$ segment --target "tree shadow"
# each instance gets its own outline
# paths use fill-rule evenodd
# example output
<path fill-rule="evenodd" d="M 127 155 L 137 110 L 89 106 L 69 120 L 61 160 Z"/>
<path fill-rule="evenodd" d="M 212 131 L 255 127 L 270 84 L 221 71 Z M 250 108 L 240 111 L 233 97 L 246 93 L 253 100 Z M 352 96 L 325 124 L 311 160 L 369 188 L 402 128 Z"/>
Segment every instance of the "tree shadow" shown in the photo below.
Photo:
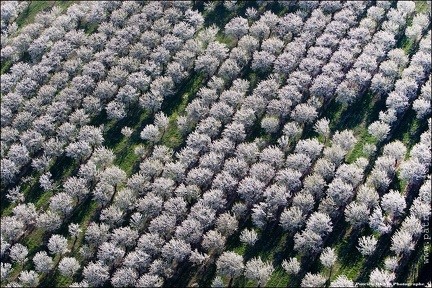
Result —
<path fill-rule="evenodd" d="M 380 107 L 379 103 L 376 103 L 373 107 L 371 111 L 369 106 L 373 98 L 373 93 L 364 93 L 367 95 L 363 95 L 360 99 L 351 105 L 346 108 L 342 113 L 339 119 L 338 124 L 336 128 L 339 130 L 352 129 L 358 126 L 365 120 L 368 124 L 371 119 L 374 119 L 375 114 Z"/>
<path fill-rule="evenodd" d="M 416 249 L 409 255 L 405 256 L 399 261 L 399 265 L 396 271 L 396 277 L 395 282 L 402 283 L 411 283 L 414 281 L 413 276 L 416 277 L 418 274 L 418 278 L 422 278 L 421 271 L 418 271 L 425 268 L 428 264 L 424 262 L 425 244 L 423 237 L 421 237 L 416 244 L 417 247 L 420 247 L 420 249 Z M 429 280 L 425 281 L 415 281 L 425 283 L 430 282 L 431 276 L 429 272 Z"/>
<path fill-rule="evenodd" d="M 210 262 L 206 268 L 199 274 L 199 278 L 197 280 L 199 287 L 211 287 L 212 282 L 216 274 L 216 266 L 215 262 Z"/>
<path fill-rule="evenodd" d="M 353 232 L 355 233 L 351 233 L 348 239 L 344 239 L 339 242 L 340 244 L 338 251 L 338 258 L 341 265 L 345 267 L 354 267 L 362 256 L 358 250 L 356 246 L 358 242 L 357 240 L 358 238 L 359 232 Z"/>
<path fill-rule="evenodd" d="M 420 121 L 416 118 L 416 114 L 414 110 L 410 108 L 400 120 L 397 126 L 391 132 L 393 139 L 403 141 L 401 142 L 407 143 L 408 148 L 410 148 L 420 141 L 420 137 L 423 132 L 427 131 L 428 127 L 427 121 Z"/>
<path fill-rule="evenodd" d="M 270 258 L 274 252 L 281 248 L 280 243 L 283 236 L 283 231 L 281 227 L 277 226 L 277 222 L 273 222 L 268 224 L 266 228 L 262 231 L 261 236 L 254 245 L 247 248 L 244 254 L 244 258 L 245 262 L 249 260 L 254 257 L 261 256 L 263 261 Z"/>
<path fill-rule="evenodd" d="M 73 164 L 74 164 L 75 160 L 63 154 L 64 155 L 62 155 L 56 159 L 55 163 L 51 166 L 50 170 L 49 170 L 52 175 L 52 180 L 57 181 L 61 180 L 64 176 L 65 172 L 70 169 Z M 76 170 L 73 168 L 72 168 L 72 169 Z"/>
<path fill-rule="evenodd" d="M 198 269 L 198 267 L 196 266 L 192 266 L 190 262 L 186 261 L 183 261 L 183 262 L 179 264 L 175 270 L 174 275 L 165 281 L 164 286 L 165 287 L 190 287 L 189 282 Z"/>
<path fill-rule="evenodd" d="M 359 274 L 355 281 L 363 283 L 369 282 L 369 277 L 371 272 L 377 267 L 381 267 L 381 264 L 386 256 L 389 254 L 389 250 L 391 241 L 391 237 L 390 233 L 379 236 L 379 238 L 375 250 L 373 254 L 368 256 L 365 262 L 362 266 L 362 269 Z"/>

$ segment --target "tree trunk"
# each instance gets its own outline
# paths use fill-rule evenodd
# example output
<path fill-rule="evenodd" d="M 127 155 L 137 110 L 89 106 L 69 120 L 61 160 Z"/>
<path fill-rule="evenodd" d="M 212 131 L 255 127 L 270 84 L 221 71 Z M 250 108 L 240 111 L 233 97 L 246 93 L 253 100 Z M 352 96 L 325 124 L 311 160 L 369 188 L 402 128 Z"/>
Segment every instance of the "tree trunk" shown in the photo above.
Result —
<path fill-rule="evenodd" d="M 113 201 L 115 197 L 117 190 L 117 185 L 118 184 L 114 185 L 114 191 L 112 196 L 111 197 L 109 204 L 111 204 Z"/>
<path fill-rule="evenodd" d="M 74 238 L 70 251 L 71 254 L 74 249 L 74 247 L 76 243 L 78 237 L 76 236 L 74 236 Z"/>
<path fill-rule="evenodd" d="M 233 279 L 233 277 L 230 277 L 230 279 L 228 283 L 228 286 L 226 287 L 231 287 Z"/>

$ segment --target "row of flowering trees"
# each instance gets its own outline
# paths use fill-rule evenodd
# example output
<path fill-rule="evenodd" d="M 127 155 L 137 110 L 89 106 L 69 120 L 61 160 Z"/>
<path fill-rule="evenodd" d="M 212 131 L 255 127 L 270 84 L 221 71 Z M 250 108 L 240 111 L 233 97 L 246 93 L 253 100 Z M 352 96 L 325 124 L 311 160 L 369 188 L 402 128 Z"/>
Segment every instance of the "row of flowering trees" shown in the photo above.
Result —
<path fill-rule="evenodd" d="M 431 112 L 425 105 L 430 97 L 430 18 L 423 14 L 414 14 L 415 2 L 361 1 L 279 3 L 287 12 L 279 16 L 266 9 L 268 3 L 256 3 L 264 9 L 247 8 L 245 13 L 226 20 L 223 27 L 203 24 L 215 8 L 208 2 L 202 15 L 189 1 L 157 2 L 102 1 L 73 4 L 63 15 L 58 8 L 38 14 L 33 23 L 9 33 L 2 43 L 1 58 L 14 64 L 1 78 L 1 169 L 2 189 L 11 206 L 2 213 L 1 238 L 2 284 L 36 286 L 47 274 L 55 271 L 76 281 L 72 286 L 102 286 L 108 281 L 115 287 L 133 286 L 152 287 L 169 283 L 189 265 L 196 265 L 203 274 L 211 264 L 217 266 L 213 286 L 229 285 L 241 275 L 261 286 L 269 281 L 277 265 L 262 257 L 247 258 L 225 248 L 237 236 L 244 245 L 254 246 L 267 228 L 278 224 L 294 242 L 294 252 L 280 264 L 282 268 L 305 287 L 325 285 L 326 279 L 321 273 L 309 273 L 307 263 L 317 255 L 324 267 L 333 267 L 339 256 L 334 248 L 325 245 L 337 222 L 345 221 L 359 231 L 367 225 L 378 234 L 392 233 L 391 256 L 385 260 L 385 270 L 374 269 L 370 275 L 370 283 L 390 283 L 404 266 L 403 259 L 413 250 L 421 232 L 421 222 L 429 217 L 426 176 L 430 170 L 430 127 L 412 148 L 406 161 L 407 147 L 400 141 L 387 142 L 411 105 L 423 122 Z M 347 157 L 361 140 L 352 130 L 332 131 L 332 120 L 319 117 L 333 99 L 348 106 L 370 91 L 386 99 L 387 109 L 367 128 L 377 142 L 363 146 L 364 157 L 348 162 Z M 129 174 L 118 165 L 118 155 L 104 144 L 110 136 L 106 127 L 134 117 L 134 113 L 149 113 L 151 122 L 138 131 L 126 126 L 121 129 L 122 138 L 138 134 L 143 144 L 134 149 L 141 163 Z M 170 101 L 186 80 L 200 78 L 202 86 L 178 115 L 168 115 L 161 111 L 164 101 Z M 184 142 L 180 148 L 162 145 L 162 139 L 173 119 Z M 358 237 L 358 250 L 365 257 L 372 257 L 378 242 L 376 235 Z M 45 247 L 29 249 L 21 240 L 32 236 L 35 229 L 45 234 Z M 76 224 L 72 220 L 89 201 L 96 207 L 95 218 Z M 56 176 L 52 166 L 69 157 L 76 167 L 71 174 Z M 409 55 L 395 45 L 403 34 L 420 48 Z M 34 203 L 28 199 L 29 187 L 36 187 L 47 196 L 47 203 Z M 388 188 L 397 176 L 410 184 L 404 192 Z M 353 286 L 354 281 L 341 274 L 330 285 L 337 287 Z M 237 11 L 239 3 L 224 1 L 224 10 Z M 90 35 L 80 28 L 98 25 Z M 97 118 L 109 121 L 110 125 L 98 125 Z M 312 128 L 319 137 L 305 136 Z M 410 197 L 420 189 L 419 194 L 412 203 Z M 413 16 L 412 25 L 405 25 Z"/>

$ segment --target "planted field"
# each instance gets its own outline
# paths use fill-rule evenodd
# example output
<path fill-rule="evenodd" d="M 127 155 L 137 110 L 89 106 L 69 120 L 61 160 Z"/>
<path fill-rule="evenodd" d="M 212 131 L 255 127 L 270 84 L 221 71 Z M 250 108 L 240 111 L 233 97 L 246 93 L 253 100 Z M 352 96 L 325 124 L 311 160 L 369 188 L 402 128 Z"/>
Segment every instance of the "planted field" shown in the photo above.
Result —
<path fill-rule="evenodd" d="M 111 1 L 2 1 L 1 24 L 1 286 L 112 287 L 318 287 L 391 286 L 397 283 L 430 285 L 431 113 L 431 1 L 423 1 Z"/>

